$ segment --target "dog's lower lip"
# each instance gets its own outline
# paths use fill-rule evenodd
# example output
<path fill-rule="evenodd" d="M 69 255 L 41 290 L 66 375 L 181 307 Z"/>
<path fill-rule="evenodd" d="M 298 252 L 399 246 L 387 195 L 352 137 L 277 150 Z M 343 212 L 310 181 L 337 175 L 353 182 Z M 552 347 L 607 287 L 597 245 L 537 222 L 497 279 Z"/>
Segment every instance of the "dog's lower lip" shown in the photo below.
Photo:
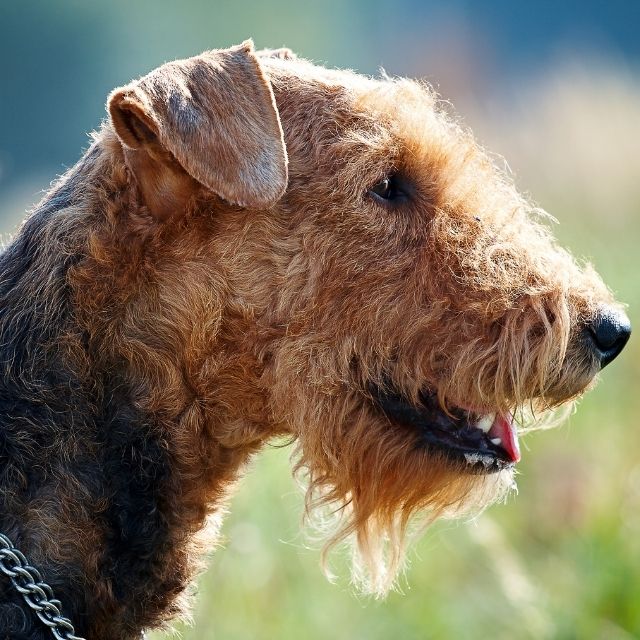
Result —
<path fill-rule="evenodd" d="M 384 389 L 372 384 L 368 386 L 370 395 L 379 409 L 393 422 L 412 429 L 416 432 L 419 438 L 419 444 L 442 452 L 455 463 L 464 462 L 467 469 L 472 472 L 491 473 L 513 466 L 520 458 L 517 434 L 510 414 L 493 414 L 476 412 L 461 408 L 453 408 L 446 412 L 440 407 L 436 394 L 427 391 L 421 393 L 419 406 L 410 402 L 400 394 L 390 389 L 385 385 Z"/>

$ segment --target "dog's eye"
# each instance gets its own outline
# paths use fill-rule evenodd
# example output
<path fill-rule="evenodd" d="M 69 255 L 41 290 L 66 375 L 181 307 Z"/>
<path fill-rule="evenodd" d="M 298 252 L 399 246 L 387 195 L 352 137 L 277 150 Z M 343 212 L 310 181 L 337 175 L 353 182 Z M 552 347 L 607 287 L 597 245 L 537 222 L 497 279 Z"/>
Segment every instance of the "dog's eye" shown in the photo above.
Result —
<path fill-rule="evenodd" d="M 396 175 L 391 175 L 386 177 L 369 189 L 369 193 L 376 199 L 384 201 L 388 203 L 405 199 L 407 194 L 402 188 L 400 181 Z"/>

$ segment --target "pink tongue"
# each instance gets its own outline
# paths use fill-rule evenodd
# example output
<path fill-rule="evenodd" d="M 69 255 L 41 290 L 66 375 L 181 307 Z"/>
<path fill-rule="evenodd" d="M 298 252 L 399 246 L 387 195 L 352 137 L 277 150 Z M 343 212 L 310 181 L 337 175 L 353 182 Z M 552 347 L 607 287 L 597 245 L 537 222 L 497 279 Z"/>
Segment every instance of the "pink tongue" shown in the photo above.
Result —
<path fill-rule="evenodd" d="M 500 438 L 501 442 L 500 447 L 505 451 L 512 462 L 517 463 L 521 457 L 516 429 L 513 424 L 513 417 L 508 413 L 507 415 L 498 415 L 495 420 L 488 434 L 490 438 Z"/>

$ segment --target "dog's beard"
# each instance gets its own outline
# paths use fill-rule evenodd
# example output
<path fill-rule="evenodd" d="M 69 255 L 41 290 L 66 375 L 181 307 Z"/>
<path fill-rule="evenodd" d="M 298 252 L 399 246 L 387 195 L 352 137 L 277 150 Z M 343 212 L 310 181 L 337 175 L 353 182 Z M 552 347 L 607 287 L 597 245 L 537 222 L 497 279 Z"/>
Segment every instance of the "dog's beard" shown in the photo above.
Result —
<path fill-rule="evenodd" d="M 309 424 L 298 442 L 296 471 L 306 484 L 306 514 L 314 530 L 326 540 L 321 559 L 327 575 L 329 551 L 344 542 L 352 547 L 352 577 L 359 590 L 383 597 L 392 587 L 403 564 L 408 543 L 436 519 L 475 515 L 495 501 L 503 498 L 515 486 L 511 467 L 488 475 L 470 474 L 465 462 L 455 463 L 441 451 L 415 446 L 415 441 L 399 426 L 385 424 L 365 406 L 360 405 L 347 422 L 336 423 L 329 418 L 311 429 Z M 340 433 L 327 433 L 338 423 Z M 324 437 L 316 437 L 317 431 L 325 431 Z"/>

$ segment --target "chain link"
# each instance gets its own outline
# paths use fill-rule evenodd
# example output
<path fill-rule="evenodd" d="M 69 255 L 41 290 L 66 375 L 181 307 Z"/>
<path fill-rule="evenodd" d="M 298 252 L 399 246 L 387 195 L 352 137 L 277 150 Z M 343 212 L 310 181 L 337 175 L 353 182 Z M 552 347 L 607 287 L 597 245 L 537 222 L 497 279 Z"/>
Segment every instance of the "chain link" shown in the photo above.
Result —
<path fill-rule="evenodd" d="M 83 640 L 85 639 L 75 635 L 75 630 L 70 620 L 62 615 L 61 611 L 62 607 L 60 601 L 55 599 L 52 588 L 44 582 L 39 571 L 30 565 L 25 557 L 12 543 L 5 535 L 0 533 L 0 572 L 8 577 L 16 590 L 20 593 L 27 604 L 36 614 L 43 624 L 47 626 L 56 640 Z"/>

